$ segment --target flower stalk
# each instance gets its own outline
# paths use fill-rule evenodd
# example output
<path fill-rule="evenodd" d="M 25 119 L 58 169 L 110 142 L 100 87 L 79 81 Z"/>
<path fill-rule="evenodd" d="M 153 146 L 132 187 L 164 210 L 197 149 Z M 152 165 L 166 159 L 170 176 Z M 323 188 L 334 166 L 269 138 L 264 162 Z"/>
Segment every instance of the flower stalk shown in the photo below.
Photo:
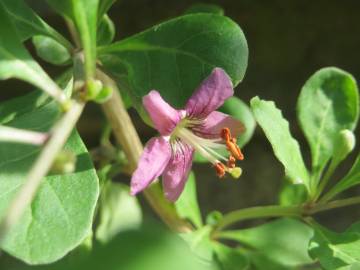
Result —
<path fill-rule="evenodd" d="M 143 151 L 143 146 L 121 98 L 119 90 L 113 80 L 100 70 L 97 70 L 97 77 L 106 85 L 113 89 L 113 93 L 110 99 L 104 103 L 102 105 L 103 110 L 113 130 L 114 136 L 124 151 L 128 159 L 129 171 L 133 172 L 136 168 L 140 157 Z M 179 232 L 192 231 L 192 226 L 177 215 L 174 205 L 167 201 L 163 195 L 161 188 L 157 181 L 144 191 L 145 198 L 146 198 L 150 205 L 163 221 L 173 230 Z"/>

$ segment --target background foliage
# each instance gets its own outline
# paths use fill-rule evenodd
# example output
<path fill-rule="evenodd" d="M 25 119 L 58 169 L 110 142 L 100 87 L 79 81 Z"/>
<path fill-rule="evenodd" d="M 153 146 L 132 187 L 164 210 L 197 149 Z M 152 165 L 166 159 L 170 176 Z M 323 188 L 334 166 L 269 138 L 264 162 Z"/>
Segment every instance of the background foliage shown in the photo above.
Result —
<path fill-rule="evenodd" d="M 282 204 L 292 204 L 294 199 L 303 202 L 304 189 L 312 190 L 305 167 L 313 168 L 316 176 L 337 150 L 331 147 L 336 144 L 338 133 L 344 129 L 354 129 L 358 116 L 358 92 L 352 76 L 338 69 L 324 69 L 312 76 L 303 88 L 297 107 L 304 136 L 296 122 L 296 100 L 304 82 L 322 66 L 337 66 L 358 77 L 358 62 L 352 55 L 360 41 L 353 26 L 356 16 L 357 1 L 350 1 L 340 6 L 328 1 L 324 10 L 323 0 L 310 5 L 296 1 L 289 3 L 263 3 L 259 1 L 225 1 L 221 3 L 226 15 L 237 22 L 245 33 L 250 49 L 249 67 L 244 80 L 237 88 L 237 96 L 248 103 L 253 96 L 258 95 L 266 100 L 275 100 L 276 107 L 283 110 L 282 116 L 272 103 L 257 99 L 250 101 L 256 119 L 270 141 L 280 163 L 274 158 L 270 145 L 259 128 L 244 150 L 246 159 L 242 165 L 244 174 L 239 182 L 217 180 L 207 165 L 196 165 L 190 184 L 198 174 L 207 181 L 196 181 L 202 215 L 198 211 L 194 186 L 188 186 L 184 197 L 176 204 L 181 216 L 188 218 L 199 230 L 185 237 L 193 253 L 182 267 L 219 267 L 223 269 L 236 269 L 249 267 L 283 269 L 310 263 L 315 258 L 327 269 L 355 269 L 359 266 L 358 249 L 358 226 L 349 224 L 359 219 L 358 207 L 352 207 L 349 213 L 343 209 L 319 216 L 316 220 L 328 228 L 311 221 L 314 231 L 307 225 L 291 219 L 280 219 L 254 228 L 258 221 L 242 223 L 241 230 L 224 232 L 219 238 L 238 242 L 251 249 L 232 249 L 218 242 L 209 242 L 210 227 L 217 223 L 218 213 L 214 209 L 225 212 L 247 206 L 277 203 L 277 193 L 285 186 L 279 199 Z M 144 118 L 138 101 L 148 88 L 158 88 L 174 104 L 181 105 L 204 72 L 214 66 L 225 65 L 235 84 L 242 80 L 246 69 L 247 49 L 242 33 L 235 23 L 220 16 L 224 12 L 215 6 L 206 8 L 210 14 L 196 14 L 203 6 L 187 9 L 193 2 L 189 1 L 173 4 L 163 1 L 120 1 L 109 11 L 109 16 L 102 17 L 112 1 L 101 1 L 100 11 L 96 15 L 94 7 L 97 1 L 79 1 L 69 8 L 63 1 L 47 1 L 73 21 L 82 34 L 80 42 L 85 44 L 85 73 L 88 78 L 93 75 L 95 44 L 101 45 L 99 56 L 108 70 L 131 91 L 128 97 L 123 94 L 128 105 L 133 104 Z M 145 259 L 135 265 L 130 261 L 127 269 L 143 269 L 144 265 L 158 268 L 157 259 L 175 254 L 186 257 L 190 252 L 179 239 L 149 225 L 137 233 L 125 232 L 129 225 L 117 226 L 123 215 L 111 217 L 105 213 L 117 205 L 137 209 L 128 221 L 131 226 L 139 227 L 141 219 L 138 203 L 128 198 L 126 188 L 118 183 L 111 187 L 105 171 L 100 177 L 103 190 L 100 199 L 107 200 L 97 220 L 101 225 L 95 233 L 99 241 L 106 243 L 109 237 L 104 231 L 113 234 L 121 232 L 109 246 L 103 247 L 99 244 L 94 258 L 77 263 L 76 267 L 94 268 L 101 261 L 107 261 L 110 265 L 126 257 L 115 257 L 109 250 L 120 250 L 130 245 L 128 257 L 136 257 L 136 249 Z M 60 35 L 23 6 L 20 15 L 29 18 L 29 23 L 19 19 L 15 25 L 21 29 L 18 40 L 11 39 L 11 25 L 3 24 L 0 44 L 7 50 L 1 54 L 3 58 L 13 53 L 28 65 L 12 74 L 1 73 L 0 78 L 19 77 L 44 89 L 48 79 L 19 44 L 21 40 L 28 40 L 25 44 L 32 54 L 53 77 L 59 75 L 61 69 L 47 64 L 66 65 L 70 58 L 63 50 L 69 45 Z M 97 107 L 89 106 L 78 126 L 87 147 L 91 148 L 96 145 L 103 126 L 103 119 Z M 216 33 L 221 28 L 225 33 L 224 42 L 234 45 L 223 59 L 210 58 L 217 53 L 197 48 L 197 38 L 216 47 L 217 38 L 195 26 L 203 26 L 206 21 L 211 21 L 210 27 Z M 1 91 L 2 101 L 28 92 L 28 86 L 11 79 L 1 84 L 1 88 L 15 91 Z M 38 13 L 64 35 L 69 34 L 58 26 L 62 22 L 49 9 L 38 2 L 29 1 Z M 145 81 L 143 61 L 130 51 L 134 49 L 144 51 L 156 76 L 151 78 L 152 85 L 141 85 Z M 131 35 L 166 19 L 180 15 L 185 12 L 190 14 L 105 48 L 111 41 Z M 41 251 L 34 250 L 26 255 L 18 254 L 10 237 L 10 244 L 5 250 L 32 263 L 42 262 Z M 86 210 L 79 218 L 79 222 L 89 222 L 97 192 L 97 185 L 89 189 Z M 167 67 L 176 64 L 187 80 L 172 84 L 175 79 L 158 77 Z M 176 36 L 172 30 L 177 28 L 186 32 L 193 28 L 195 39 L 186 44 L 184 51 L 178 49 L 177 37 L 181 37 L 181 30 Z M 347 188 L 357 182 L 358 160 L 346 178 L 347 183 L 336 186 L 334 193 Z M 144 143 L 155 132 L 143 124 L 139 116 L 131 110 Z M 78 149 L 83 173 L 93 173 L 85 148 Z M 2 124 L 17 125 L 16 121 L 32 123 L 18 115 L 10 120 L 6 114 L 9 109 L 3 104 L 5 115 Z M 335 177 L 339 179 L 350 167 L 357 155 L 352 155 L 347 162 L 342 164 Z M 292 235 L 297 235 L 296 241 L 298 249 L 297 256 L 283 248 L 295 244 L 287 242 Z M 206 68 L 195 70 L 185 69 L 199 56 Z M 157 232 L 164 237 L 160 249 L 147 253 L 158 239 L 152 237 Z M 306 186 L 289 186 L 283 181 L 283 165 L 289 182 L 302 182 Z M 86 241 L 75 253 L 85 257 L 90 244 Z M 52 106 L 43 101 L 35 101 L 30 110 Z M 182 101 L 166 91 L 183 89 Z M 232 103 L 242 103 L 235 98 L 221 109 L 226 112 L 232 110 Z M 68 265 L 71 255 L 54 267 L 61 269 Z M 90 232 L 84 231 L 79 239 L 67 239 L 70 247 Z M 55 250 L 45 260 L 51 261 L 62 255 Z M 2 262 L 7 267 L 20 264 L 8 258 Z M 56 213 L 53 220 L 64 219 L 54 207 L 51 214 Z M 25 227 L 14 234 L 21 239 L 23 231 L 31 238 Z M 42 74 L 38 80 L 30 75 L 29 69 Z M 96 43 L 94 33 L 97 26 L 93 20 L 100 17 Z M 16 10 L 18 2 L 2 1 Z M 169 259 L 166 268 L 180 267 Z M 3 156 L 8 156 L 13 150 L 1 148 Z M 141 201 L 146 219 L 151 213 Z M 337 96 L 329 93 L 334 89 L 343 89 Z M 129 182 L 125 176 L 119 176 L 117 182 Z M 282 236 L 272 239 L 264 236 L 276 233 Z M 249 127 L 255 127 L 252 118 L 247 118 Z M 357 194 L 357 189 L 351 189 L 346 195 Z M 52 230 L 61 231 L 60 221 Z M 311 111 L 317 105 L 325 105 L 322 109 Z M 329 115 L 315 114 L 324 110 L 329 111 Z M 56 241 L 45 236 L 42 240 L 50 242 Z M 157 59 L 162 59 L 163 66 L 156 65 Z M 307 244 L 310 240 L 310 258 L 307 252 Z M 127 61 L 131 62 L 136 72 L 129 68 Z M 239 117 L 251 113 L 247 108 Z M 277 136 L 273 127 L 279 123 Z M 32 207 L 31 211 L 36 216 L 37 210 Z M 310 144 L 308 149 L 305 139 L 305 135 Z M 44 216 L 40 214 L 39 227 Z M 242 61 L 230 62 L 238 57 Z M 315 89 L 320 89 L 319 93 L 311 93 Z M 323 122 L 327 129 L 320 129 Z M 88 10 L 82 13 L 85 4 Z M 1 172 L 7 177 L 10 172 Z M 137 247 L 140 238 L 143 244 Z M 198 74 L 193 78 L 188 74 Z M 279 119 L 273 124 L 269 121 Z M 248 136 L 254 131 L 250 128 Z M 41 259 L 37 259 L 38 251 Z"/>

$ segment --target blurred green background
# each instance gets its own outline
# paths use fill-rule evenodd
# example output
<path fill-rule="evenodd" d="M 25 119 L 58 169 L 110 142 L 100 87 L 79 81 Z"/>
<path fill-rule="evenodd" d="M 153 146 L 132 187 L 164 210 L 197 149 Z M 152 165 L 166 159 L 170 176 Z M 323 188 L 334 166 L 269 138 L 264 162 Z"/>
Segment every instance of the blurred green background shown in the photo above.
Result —
<path fill-rule="evenodd" d="M 303 84 L 319 68 L 327 66 L 337 66 L 351 73 L 358 79 L 360 78 L 360 25 L 359 20 L 360 2 L 356 0 L 341 1 L 329 0 L 308 1 L 225 0 L 221 1 L 202 1 L 223 6 L 226 15 L 238 23 L 244 32 L 248 42 L 250 52 L 248 69 L 244 80 L 236 89 L 236 95 L 248 103 L 253 96 L 257 95 L 265 99 L 274 100 L 290 123 L 292 133 L 300 142 L 306 160 L 309 161 L 309 149 L 297 123 L 295 107 L 298 95 Z M 219 180 L 209 164 L 196 165 L 195 170 L 198 180 L 198 190 L 200 205 L 205 215 L 214 209 L 223 212 L 250 206 L 272 204 L 278 201 L 277 195 L 282 186 L 283 168 L 274 156 L 270 146 L 261 130 L 257 129 L 252 140 L 244 149 L 245 159 L 240 165 L 243 169 L 243 176 L 237 181 L 227 178 Z M 129 36 L 167 19 L 181 15 L 187 8 L 198 1 L 184 0 L 180 1 L 158 0 L 118 0 L 110 10 L 109 15 L 116 25 L 117 35 L 116 40 Z M 90 149 L 98 144 L 101 130 L 105 122 L 101 111 L 96 105 L 90 104 L 78 125 L 80 133 Z M 360 207 L 354 206 L 349 208 L 336 210 L 318 216 L 329 228 L 342 229 L 360 217 Z M 27 2 L 51 25 L 68 36 L 63 20 L 51 11 L 42 1 L 33 0 Z M 1 83 L 0 99 L 4 100 L 27 92 L 31 86 L 18 81 L 11 80 Z M 134 110 L 130 111 L 144 144 L 156 132 L 143 123 Z M 337 175 L 341 175 L 349 169 L 355 157 L 354 153 L 338 170 Z M 43 67 L 54 76 L 60 74 L 61 68 L 52 66 L 40 61 Z M 347 195 L 354 195 L 360 192 L 360 188 L 349 191 Z M 142 201 L 148 215 L 152 215 L 152 211 Z M 128 182 L 128 178 L 121 176 L 116 181 Z M 32 44 L 28 42 L 28 48 L 34 53 Z M 243 223 L 247 227 L 255 222 Z"/>

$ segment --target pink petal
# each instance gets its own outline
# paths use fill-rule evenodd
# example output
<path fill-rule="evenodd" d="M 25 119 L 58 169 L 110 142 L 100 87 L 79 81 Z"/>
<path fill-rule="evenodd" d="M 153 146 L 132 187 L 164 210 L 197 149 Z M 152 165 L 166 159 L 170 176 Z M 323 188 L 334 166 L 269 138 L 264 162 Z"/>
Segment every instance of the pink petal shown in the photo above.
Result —
<path fill-rule="evenodd" d="M 215 112 L 210 113 L 206 119 L 202 122 L 201 126 L 194 128 L 194 132 L 198 134 L 203 137 L 216 139 L 220 137 L 220 133 L 223 128 L 228 127 L 233 137 L 237 137 L 245 131 L 244 125 L 239 121 L 228 115 L 217 111 L 213 111 Z"/>
<path fill-rule="evenodd" d="M 163 174 L 163 187 L 165 194 L 166 198 L 171 201 L 176 201 L 179 197 L 183 190 L 189 174 L 191 168 L 194 150 L 190 146 L 183 145 L 182 150 L 177 151 L 173 156 L 170 161 Z"/>
<path fill-rule="evenodd" d="M 204 118 L 223 104 L 225 100 L 233 95 L 233 88 L 232 83 L 230 79 L 223 69 L 219 68 L 215 68 L 212 72 L 209 77 L 206 78 L 188 101 L 185 107 L 186 112 L 190 116 L 198 118 Z"/>
<path fill-rule="evenodd" d="M 154 124 L 156 129 L 160 132 L 161 135 L 169 135 L 181 119 L 178 111 L 172 107 L 165 101 L 163 99 L 160 95 L 156 90 L 152 90 L 147 95 L 143 97 L 143 104 L 146 110 L 150 116 Z"/>
<path fill-rule="evenodd" d="M 169 142 L 162 137 L 154 137 L 147 143 L 141 156 L 137 168 L 133 174 L 131 180 L 131 194 L 134 195 L 146 188 L 154 179 L 160 176 L 166 167 L 170 160 L 172 151 Z"/>

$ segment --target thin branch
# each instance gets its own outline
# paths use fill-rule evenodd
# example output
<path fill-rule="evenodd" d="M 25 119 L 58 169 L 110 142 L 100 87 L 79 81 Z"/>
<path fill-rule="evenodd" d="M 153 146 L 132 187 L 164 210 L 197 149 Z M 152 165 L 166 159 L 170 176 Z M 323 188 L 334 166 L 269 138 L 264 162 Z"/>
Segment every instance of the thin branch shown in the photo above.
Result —
<path fill-rule="evenodd" d="M 45 133 L 26 130 L 14 128 L 13 127 L 1 126 L 0 124 L 0 141 L 19 143 L 38 145 L 40 145 L 44 144 L 48 137 L 48 134 Z"/>
<path fill-rule="evenodd" d="M 293 217 L 301 217 L 302 211 L 302 206 L 289 206 L 271 205 L 268 206 L 259 206 L 236 210 L 229 213 L 223 216 L 223 217 L 219 222 L 216 227 L 216 231 L 219 231 L 223 229 L 240 221 L 257 218 L 274 217 L 280 217 L 284 216 Z"/>
<path fill-rule="evenodd" d="M 136 169 L 138 161 L 143 151 L 143 146 L 121 98 L 119 90 L 113 80 L 100 70 L 97 70 L 97 77 L 106 85 L 113 89 L 113 94 L 111 98 L 101 106 L 111 125 L 116 139 L 124 151 L 128 159 L 129 170 L 132 172 Z M 144 195 L 153 209 L 166 224 L 175 231 L 184 232 L 192 230 L 191 225 L 183 220 L 178 216 L 174 206 L 164 198 L 161 188 L 158 182 L 156 182 L 149 187 L 144 191 Z"/>
<path fill-rule="evenodd" d="M 337 208 L 349 206 L 357 204 L 360 204 L 360 197 L 358 196 L 354 197 L 352 197 L 344 199 L 331 201 L 326 203 L 319 203 L 317 204 L 308 211 L 307 214 L 311 215 L 312 214 Z"/>
<path fill-rule="evenodd" d="M 22 215 L 27 206 L 30 205 L 42 180 L 50 169 L 52 164 L 58 153 L 62 148 L 70 135 L 84 108 L 84 104 L 74 101 L 70 108 L 56 124 L 53 129 L 51 135 L 31 169 L 19 191 L 15 196 L 7 210 L 7 211 L 0 224 L 0 243 L 8 231 L 15 225 Z"/>
<path fill-rule="evenodd" d="M 305 205 L 284 206 L 278 205 L 260 206 L 247 208 L 233 211 L 223 216 L 223 217 L 216 226 L 214 232 L 215 236 L 220 230 L 222 230 L 234 224 L 244 220 L 251 219 L 269 217 L 290 217 L 305 218 L 316 213 L 333 209 L 358 204 L 360 204 L 360 197 L 354 197 L 345 199 L 333 201 L 326 203 L 321 203 L 310 205 L 303 204 Z"/>

